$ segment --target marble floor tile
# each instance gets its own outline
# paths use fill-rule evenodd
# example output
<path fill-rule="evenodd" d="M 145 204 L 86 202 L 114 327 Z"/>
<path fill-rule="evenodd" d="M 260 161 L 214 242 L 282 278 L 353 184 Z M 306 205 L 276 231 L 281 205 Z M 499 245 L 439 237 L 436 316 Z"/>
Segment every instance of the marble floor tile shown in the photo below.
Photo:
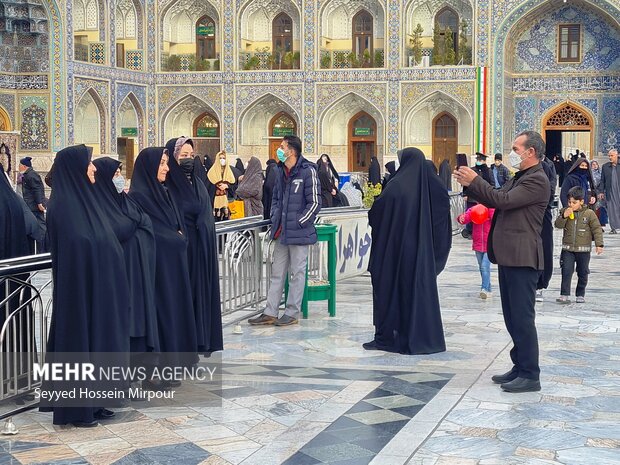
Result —
<path fill-rule="evenodd" d="M 386 423 L 398 421 L 408 420 L 408 417 L 392 411 L 380 409 L 381 410 L 376 410 L 365 412 L 346 414 L 347 417 L 360 422 L 367 425 L 373 425 L 382 423 Z"/>

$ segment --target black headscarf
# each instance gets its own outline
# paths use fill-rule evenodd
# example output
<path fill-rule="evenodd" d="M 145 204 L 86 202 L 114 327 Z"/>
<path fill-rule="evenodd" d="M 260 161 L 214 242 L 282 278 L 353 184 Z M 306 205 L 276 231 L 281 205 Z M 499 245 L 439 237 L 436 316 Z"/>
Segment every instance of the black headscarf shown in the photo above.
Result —
<path fill-rule="evenodd" d="M 54 194 L 49 202 L 47 224 L 52 260 L 53 292 L 53 311 L 47 349 L 49 353 L 81 352 L 85 358 L 87 353 L 115 352 L 128 353 L 130 348 L 129 327 L 129 298 L 128 285 L 122 248 L 86 174 L 90 161 L 90 156 L 86 146 L 79 145 L 65 148 L 57 153 L 54 164 Z M 95 404 L 92 408 L 76 408 L 54 407 L 54 424 L 94 421 Z"/>
<path fill-rule="evenodd" d="M 380 183 L 381 181 L 380 167 L 376 156 L 372 155 L 368 172 L 369 174 L 369 183 L 374 186 Z"/>
<path fill-rule="evenodd" d="M 209 194 L 210 199 L 211 203 L 211 209 L 213 209 L 213 203 L 215 196 L 216 190 L 215 185 L 208 181 L 207 174 L 208 170 L 213 166 L 213 162 L 209 155 L 205 154 L 203 163 L 199 170 L 197 164 L 195 167 L 195 174 L 202 180 L 206 187 Z M 195 156 L 195 161 L 199 162 L 199 158 Z"/>
<path fill-rule="evenodd" d="M 401 155 L 400 166 L 381 195 L 376 199 L 369 213 L 369 223 L 372 229 L 372 244 L 369 268 L 373 286 L 373 322 L 375 326 L 375 341 L 379 349 L 408 354 L 421 354 L 445 351 L 445 344 L 442 326 L 436 277 L 445 267 L 451 246 L 451 229 L 450 204 L 447 191 L 437 176 L 426 162 L 424 154 L 417 148 L 406 148 Z"/>
<path fill-rule="evenodd" d="M 238 156 L 236 159 L 235 168 L 239 171 L 241 175 L 244 175 L 245 173 L 245 167 L 242 161 Z"/>
<path fill-rule="evenodd" d="M 317 161 L 317 171 L 319 172 L 323 170 L 329 170 L 334 179 L 337 185 L 339 181 L 339 175 L 332 162 L 330 157 L 326 154 L 322 154 Z M 324 163 L 322 159 L 323 157 L 327 157 L 328 163 Z"/>
<path fill-rule="evenodd" d="M 174 156 L 169 159 L 169 171 L 166 183 L 174 200 L 178 206 L 183 216 L 188 236 L 188 261 L 197 333 L 198 352 L 212 352 L 222 350 L 223 346 L 219 281 L 219 267 L 217 251 L 217 239 L 211 201 L 206 187 L 200 176 L 196 176 L 196 167 L 189 178 L 182 170 Z M 174 146 L 178 147 L 188 143 L 193 146 L 191 139 L 172 139 L 165 145 L 169 149 Z"/>
<path fill-rule="evenodd" d="M 164 185 L 158 181 L 157 174 L 164 151 L 163 147 L 142 149 L 135 163 L 129 195 L 151 218 L 156 243 L 155 288 L 155 299 L 160 347 L 165 356 L 166 363 L 181 366 L 189 366 L 197 360 L 189 354 L 197 351 L 196 334 L 187 253 L 188 241 L 183 220 L 174 200 Z"/>
<path fill-rule="evenodd" d="M 452 172 L 449 161 L 445 158 L 440 165 L 439 170 L 439 175 L 442 182 L 447 190 L 452 190 Z"/>
<path fill-rule="evenodd" d="M 104 211 L 123 249 L 130 294 L 130 332 L 132 352 L 150 352 L 159 351 L 159 339 L 157 329 L 157 318 L 155 306 L 155 240 L 151 221 L 148 215 L 132 200 L 124 193 L 118 193 L 112 180 L 121 163 L 109 157 L 103 157 L 92 161 L 97 169 L 94 190 L 99 204 Z"/>
<path fill-rule="evenodd" d="M 589 205 L 590 196 L 596 196 L 596 191 L 594 181 L 590 167 L 590 161 L 584 157 L 578 157 L 566 174 L 565 178 L 563 181 L 560 193 L 560 198 L 561 202 L 564 207 L 568 207 L 568 192 L 572 187 L 579 186 L 584 189 L 585 199 L 585 204 Z M 589 167 L 583 172 L 579 167 L 582 163 L 586 163 Z"/>

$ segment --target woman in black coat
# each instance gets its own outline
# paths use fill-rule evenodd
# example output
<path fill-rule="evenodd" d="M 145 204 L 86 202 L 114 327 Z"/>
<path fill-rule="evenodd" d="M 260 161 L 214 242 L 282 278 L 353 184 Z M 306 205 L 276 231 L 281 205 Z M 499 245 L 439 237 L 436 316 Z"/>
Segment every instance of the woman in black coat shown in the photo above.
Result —
<path fill-rule="evenodd" d="M 270 159 L 266 161 L 265 180 L 263 186 L 263 192 L 264 218 L 266 219 L 270 219 L 270 215 L 273 192 L 277 178 L 277 171 L 275 168 L 277 167 L 277 163 L 274 159 Z"/>
<path fill-rule="evenodd" d="M 372 241 L 369 267 L 373 289 L 373 322 L 375 330 L 374 340 L 363 345 L 366 350 L 381 350 L 406 354 L 425 354 L 446 351 L 437 286 L 437 277 L 445 267 L 450 250 L 452 237 L 449 196 L 436 171 L 426 163 L 424 154 L 417 148 L 406 148 L 400 154 L 400 166 L 381 195 L 377 197 L 368 214 L 369 224 L 372 229 Z"/>
<path fill-rule="evenodd" d="M 560 195 L 560 199 L 563 207 L 568 207 L 568 192 L 572 187 L 579 186 L 583 188 L 586 196 L 586 205 L 594 205 L 596 202 L 596 188 L 590 168 L 590 163 L 588 159 L 580 157 L 574 163 L 566 175 L 562 184 Z"/>
<path fill-rule="evenodd" d="M 136 203 L 125 194 L 124 189 L 125 180 L 121 173 L 121 162 L 108 157 L 103 157 L 92 161 L 96 168 L 94 189 L 98 204 L 104 212 L 123 249 L 130 294 L 130 310 L 129 324 L 131 353 L 155 352 L 160 351 L 155 304 L 155 239 L 150 218 Z"/>
<path fill-rule="evenodd" d="M 130 348 L 129 325 L 129 292 L 123 250 L 105 213 L 98 201 L 94 189 L 96 167 L 90 161 L 89 151 L 85 145 L 67 147 L 57 153 L 54 164 L 54 191 L 48 207 L 47 224 L 52 260 L 53 300 L 53 309 L 47 349 L 49 362 L 56 353 L 79 353 L 81 362 L 92 361 L 93 353 L 112 353 L 127 354 Z M 96 420 L 112 416 L 112 412 L 99 408 L 95 402 L 83 402 L 78 406 L 41 405 L 43 410 L 53 409 L 53 423 L 59 425 L 71 423 L 77 426 L 96 426 Z"/>
<path fill-rule="evenodd" d="M 369 176 L 368 181 L 372 186 L 376 186 L 376 185 L 381 183 L 380 167 L 376 156 L 372 155 L 369 168 Z"/>
<path fill-rule="evenodd" d="M 219 281 L 219 269 L 215 223 L 209 196 L 202 177 L 196 172 L 193 151 L 193 141 L 185 136 L 168 141 L 166 147 L 170 155 L 168 176 L 166 184 L 183 217 L 188 239 L 188 248 L 187 253 L 197 338 L 198 352 L 207 353 L 223 350 L 223 343 Z"/>
<path fill-rule="evenodd" d="M 129 195 L 151 219 L 156 245 L 155 284 L 155 302 L 160 350 L 160 366 L 190 366 L 197 361 L 197 343 L 187 253 L 188 241 L 184 221 L 169 190 L 164 184 L 168 174 L 168 156 L 163 147 L 142 149 L 135 163 Z"/>

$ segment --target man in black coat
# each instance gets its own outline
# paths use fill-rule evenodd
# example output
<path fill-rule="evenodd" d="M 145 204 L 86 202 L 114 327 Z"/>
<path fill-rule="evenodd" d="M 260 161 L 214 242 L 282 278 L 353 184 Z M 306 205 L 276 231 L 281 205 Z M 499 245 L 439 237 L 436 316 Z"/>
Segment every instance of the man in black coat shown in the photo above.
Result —
<path fill-rule="evenodd" d="M 32 167 L 31 156 L 20 159 L 19 170 L 22 174 L 22 192 L 23 198 L 26 204 L 36 218 L 44 233 L 46 229 L 45 212 L 45 199 L 43 183 L 41 177 Z M 37 252 L 42 253 L 46 252 L 45 241 L 37 241 Z"/>

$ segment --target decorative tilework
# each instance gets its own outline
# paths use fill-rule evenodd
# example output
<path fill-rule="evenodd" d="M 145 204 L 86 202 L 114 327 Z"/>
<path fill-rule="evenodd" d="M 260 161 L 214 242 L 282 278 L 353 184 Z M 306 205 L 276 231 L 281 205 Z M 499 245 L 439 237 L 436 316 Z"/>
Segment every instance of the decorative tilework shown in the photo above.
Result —
<path fill-rule="evenodd" d="M 96 64 L 105 64 L 105 42 L 93 42 L 89 44 L 89 62 Z"/>
<path fill-rule="evenodd" d="M 270 86 L 266 85 L 254 86 L 242 86 L 236 86 L 236 106 L 238 115 L 242 114 L 245 109 L 265 95 L 270 94 L 280 99 L 285 102 L 300 115 L 300 109 L 302 105 L 303 90 L 301 86 L 297 85 L 281 86 Z"/>
<path fill-rule="evenodd" d="M 158 115 L 163 115 L 171 106 L 175 104 L 187 95 L 192 95 L 202 100 L 210 106 L 215 112 L 217 116 L 221 119 L 222 113 L 222 88 L 219 86 L 176 86 L 174 87 L 162 86 L 157 88 L 158 102 Z"/>
<path fill-rule="evenodd" d="M 48 100 L 47 96 L 36 95 L 38 96 L 20 96 L 21 122 L 20 130 L 21 134 L 20 147 L 22 151 L 30 151 L 47 150 L 49 147 L 49 137 L 47 111 L 48 107 Z"/>
<path fill-rule="evenodd" d="M 529 30 L 523 31 L 516 46 L 516 56 L 514 66 L 514 72 L 520 72 L 529 71 L 560 72 L 590 70 L 604 71 L 610 69 L 620 69 L 620 31 L 612 26 L 608 20 L 590 10 L 573 5 L 567 5 L 540 18 L 533 24 Z M 578 63 L 557 63 L 557 25 L 562 23 L 576 23 L 582 25 L 582 61 Z"/>
<path fill-rule="evenodd" d="M 388 121 L 387 142 L 389 153 L 396 153 L 401 146 L 399 137 L 400 135 L 399 127 L 400 117 L 400 86 L 398 82 L 392 79 L 388 84 L 389 99 L 388 116 Z"/>
<path fill-rule="evenodd" d="M 401 24 L 402 10 L 400 1 L 396 0 L 389 0 L 388 11 L 388 16 L 389 20 L 388 25 L 388 40 L 389 46 L 388 59 L 385 67 L 392 69 L 398 69 L 400 64 Z"/>
<path fill-rule="evenodd" d="M 90 88 L 94 89 L 100 98 L 105 102 L 107 102 L 109 98 L 109 82 L 90 79 L 79 77 L 75 77 L 75 93 L 76 101 L 79 101 L 84 93 Z"/>
<path fill-rule="evenodd" d="M 385 83 L 366 83 L 368 84 L 329 85 L 321 84 L 317 84 L 317 100 L 316 111 L 317 115 L 322 115 L 326 108 L 344 96 L 350 93 L 356 94 L 376 107 L 377 110 L 383 115 L 385 115 L 386 107 L 386 93 L 387 87 Z"/>
<path fill-rule="evenodd" d="M 225 150 L 234 153 L 235 149 L 235 109 L 234 94 L 235 96 L 234 88 L 232 84 L 232 73 L 226 73 L 226 78 L 231 80 L 230 81 L 229 85 L 225 85 L 223 89 L 223 117 L 221 118 L 223 125 L 223 143 Z"/>
<path fill-rule="evenodd" d="M 304 139 L 303 140 L 304 143 L 303 148 L 305 153 L 314 153 L 315 147 L 316 130 L 315 111 L 315 100 L 316 84 L 311 81 L 307 81 L 304 85 L 303 120 Z"/>
<path fill-rule="evenodd" d="M 402 97 L 401 104 L 403 114 L 418 103 L 421 99 L 435 92 L 441 92 L 453 98 L 457 101 L 469 111 L 472 116 L 474 113 L 474 101 L 475 87 L 473 82 L 458 82 L 446 83 L 433 82 L 429 83 L 402 83 Z"/>
<path fill-rule="evenodd" d="M 143 112 L 147 106 L 146 95 L 147 91 L 146 87 L 132 84 L 122 83 L 116 83 L 116 98 L 117 102 L 122 103 L 126 96 L 130 93 L 132 93 L 136 99 Z"/>
<path fill-rule="evenodd" d="M 598 75 L 570 76 L 554 76 L 546 78 L 542 75 L 538 75 L 530 77 L 518 77 L 512 79 L 512 91 L 517 92 L 562 92 L 566 93 L 585 92 L 620 91 L 620 76 L 612 75 L 596 74 Z"/>
<path fill-rule="evenodd" d="M 536 114 L 535 107 L 535 98 L 517 98 L 515 101 L 515 132 L 520 132 L 526 130 L 530 130 L 535 127 L 534 119 Z"/>
<path fill-rule="evenodd" d="M 143 50 L 128 50 L 125 54 L 125 62 L 127 69 L 138 71 L 142 71 L 143 67 Z"/>
<path fill-rule="evenodd" d="M 16 122 L 15 113 L 15 94 L 0 94 L 0 106 L 2 106 L 8 115 L 10 119 L 13 126 L 15 126 Z"/>
<path fill-rule="evenodd" d="M 527 0 L 514 9 L 515 1 L 508 0 L 502 3 L 497 2 L 493 4 L 494 11 L 492 17 L 493 23 L 491 29 L 495 38 L 493 53 L 494 59 L 493 68 L 491 114 L 493 115 L 492 138 L 492 146 L 494 150 L 501 151 L 503 143 L 503 122 L 507 120 L 513 120 L 504 105 L 504 83 L 506 60 L 504 53 L 506 40 L 511 37 L 509 33 L 516 24 L 528 24 L 528 13 L 530 19 L 537 16 L 536 8 L 546 2 L 542 0 Z M 529 84 L 541 90 L 545 88 L 550 91 L 555 92 L 562 90 L 561 86 L 576 80 L 587 81 L 605 81 L 596 76 L 587 76 L 555 77 L 551 79 L 542 79 L 540 75 L 530 78 L 516 78 L 520 79 L 529 79 Z M 620 16 L 620 4 L 615 0 L 591 0 L 591 4 L 610 14 L 612 18 Z"/>
<path fill-rule="evenodd" d="M 602 121 L 601 128 L 601 139 L 600 141 L 599 150 L 605 153 L 612 148 L 620 149 L 620 118 L 617 116 L 620 115 L 620 94 L 604 96 L 603 101 L 601 117 Z"/>

